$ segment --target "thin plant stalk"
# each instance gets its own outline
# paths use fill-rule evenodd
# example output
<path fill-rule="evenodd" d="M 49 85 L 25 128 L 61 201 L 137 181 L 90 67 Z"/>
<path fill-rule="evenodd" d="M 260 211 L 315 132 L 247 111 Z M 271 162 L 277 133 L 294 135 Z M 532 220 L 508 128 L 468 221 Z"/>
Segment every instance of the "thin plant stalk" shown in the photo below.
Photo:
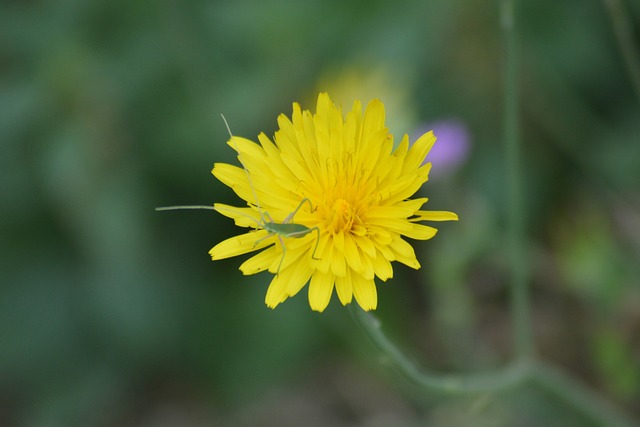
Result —
<path fill-rule="evenodd" d="M 386 357 L 388 362 L 410 381 L 422 387 L 426 390 L 460 394 L 499 391 L 516 385 L 527 379 L 532 372 L 533 338 L 530 315 L 530 306 L 524 248 L 523 218 L 521 195 L 518 126 L 518 104 L 517 47 L 515 13 L 515 0 L 502 0 L 501 17 L 505 46 L 504 136 L 505 140 L 507 184 L 507 242 L 505 250 L 511 269 L 511 308 L 514 326 L 513 330 L 515 349 L 514 361 L 501 370 L 477 375 L 444 375 L 428 373 L 420 370 L 382 331 L 378 320 L 371 314 L 352 308 L 352 315 L 369 337 Z"/>
<path fill-rule="evenodd" d="M 597 394 L 593 392 L 560 370 L 547 364 L 538 363 L 533 366 L 530 378 L 531 383 L 555 398 L 571 407 L 588 418 L 595 421 L 603 427 L 639 427 L 638 423 L 634 422 L 631 418 Z"/>
<path fill-rule="evenodd" d="M 507 243 L 508 259 L 511 271 L 511 309 L 513 317 L 514 361 L 500 370 L 473 375 L 437 374 L 422 370 L 391 341 L 382 330 L 380 323 L 375 316 L 352 304 L 350 308 L 351 315 L 382 353 L 384 362 L 390 365 L 409 381 L 426 392 L 445 394 L 497 393 L 522 385 L 535 385 L 600 425 L 610 427 L 631 427 L 635 425 L 632 420 L 603 399 L 560 371 L 536 359 L 532 329 L 526 260 L 523 213 L 521 195 L 521 174 L 518 124 L 517 46 L 515 14 L 515 0 L 502 0 L 501 18 L 506 50 L 505 61 L 504 130 L 507 171 Z"/>
<path fill-rule="evenodd" d="M 533 336 L 530 315 L 529 294 L 526 261 L 526 256 L 524 248 L 524 226 L 522 202 L 521 166 L 520 162 L 518 90 L 518 45 L 515 14 L 515 0 L 503 0 L 501 14 L 501 21 L 505 45 L 505 83 L 503 106 L 503 124 L 506 164 L 507 205 L 506 254 L 511 275 L 510 279 L 511 293 L 511 307 L 513 319 L 513 340 L 515 347 L 515 356 L 519 359 L 528 359 L 532 357 L 533 351 Z"/>
<path fill-rule="evenodd" d="M 382 362 L 389 365 L 408 381 L 416 385 L 423 390 L 430 393 L 441 394 L 457 395 L 499 392 L 517 386 L 527 379 L 530 369 L 529 365 L 516 363 L 509 365 L 501 370 L 472 375 L 468 374 L 464 375 L 429 373 L 421 369 L 400 350 L 383 332 L 379 320 L 372 314 L 364 311 L 351 303 L 349 307 L 352 316 L 370 339 L 383 355 Z"/>
<path fill-rule="evenodd" d="M 625 9 L 622 0 L 602 0 L 608 12 L 610 17 L 619 49 L 639 102 L 640 102 L 640 48 L 635 41 L 633 31 L 633 27 L 629 18 L 629 13 Z"/>

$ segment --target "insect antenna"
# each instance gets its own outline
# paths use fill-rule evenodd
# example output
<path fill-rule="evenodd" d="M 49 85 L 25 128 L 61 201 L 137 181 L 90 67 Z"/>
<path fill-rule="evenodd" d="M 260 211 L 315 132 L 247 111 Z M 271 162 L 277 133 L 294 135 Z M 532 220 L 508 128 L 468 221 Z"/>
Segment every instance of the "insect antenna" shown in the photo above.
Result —
<path fill-rule="evenodd" d="M 265 223 L 265 217 L 254 186 L 249 172 L 244 162 L 243 162 L 239 148 L 235 142 L 234 137 L 230 129 L 230 127 L 224 115 L 221 114 L 222 119 L 224 122 L 230 137 L 230 141 L 231 141 L 235 149 L 238 154 L 237 158 L 242 166 L 248 181 L 249 185 L 251 189 L 252 195 L 261 218 L 262 223 Z"/>
<path fill-rule="evenodd" d="M 172 210 L 193 209 L 197 209 L 216 210 L 213 206 L 203 205 L 179 205 L 177 206 L 156 207 L 154 211 L 167 211 Z"/>
<path fill-rule="evenodd" d="M 260 222 L 248 215 L 236 212 L 254 221 L 258 224 L 258 227 L 264 228 L 264 224 L 266 223 L 264 211 L 262 209 L 250 175 L 243 161 L 238 147 L 233 138 L 234 138 L 227 121 L 223 114 L 221 114 L 222 119 L 224 122 L 234 148 L 238 154 L 238 159 L 240 162 L 246 175 L 258 212 L 260 216 Z M 199 209 L 212 210 L 220 209 L 212 206 L 204 205 L 179 205 L 177 206 L 158 207 L 154 209 L 157 211 L 163 211 L 178 210 L 191 209 L 195 210 Z"/>

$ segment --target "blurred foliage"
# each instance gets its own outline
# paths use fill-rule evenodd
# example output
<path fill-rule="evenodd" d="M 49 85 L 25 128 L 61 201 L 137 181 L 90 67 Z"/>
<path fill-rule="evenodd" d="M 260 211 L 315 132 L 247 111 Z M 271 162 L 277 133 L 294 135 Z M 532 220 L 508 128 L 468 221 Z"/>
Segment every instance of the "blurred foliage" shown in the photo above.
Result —
<path fill-rule="evenodd" d="M 429 1 L 290 1 L 58 1 L 7 1 L 0 3 L 0 416 L 1 426 L 294 426 L 332 426 L 493 425 L 587 425 L 585 420 L 536 390 L 462 400 L 417 396 L 378 366 L 376 355 L 335 299 L 324 314 L 310 313 L 304 292 L 272 312 L 263 305 L 269 275 L 242 277 L 237 259 L 212 263 L 206 251 L 235 232 L 226 218 L 207 211 L 155 213 L 154 206 L 235 201 L 233 193 L 208 174 L 214 162 L 233 162 L 220 112 L 225 114 L 235 134 L 253 138 L 261 131 L 273 135 L 278 113 L 290 114 L 292 100 L 312 109 L 317 90 L 327 90 L 348 109 L 354 97 L 382 99 L 387 104 L 388 124 L 397 137 L 435 119 L 452 118 L 465 122 L 473 138 L 470 160 L 454 174 L 424 186 L 432 208 L 459 212 L 461 222 L 441 225 L 442 233 L 419 248 L 424 269 L 416 273 L 396 265 L 396 278 L 380 286 L 380 315 L 386 326 L 431 369 L 471 371 L 502 365 L 511 355 L 503 235 L 505 187 L 501 137 L 501 47 L 497 2 Z M 640 394 L 640 112 L 602 4 L 541 1 L 522 3 L 521 66 L 525 191 L 534 298 L 533 312 L 540 352 L 637 417 Z M 640 29 L 640 2 L 627 2 L 638 40 Z"/>

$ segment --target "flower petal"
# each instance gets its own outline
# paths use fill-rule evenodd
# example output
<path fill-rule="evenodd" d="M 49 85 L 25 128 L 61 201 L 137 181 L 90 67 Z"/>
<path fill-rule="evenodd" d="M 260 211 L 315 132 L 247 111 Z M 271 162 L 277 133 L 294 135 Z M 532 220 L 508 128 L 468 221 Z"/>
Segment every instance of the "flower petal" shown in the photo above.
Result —
<path fill-rule="evenodd" d="M 408 172 L 415 170 L 423 163 L 427 155 L 435 143 L 436 142 L 436 138 L 432 130 L 421 136 L 413 143 L 406 156 L 403 169 Z"/>
<path fill-rule="evenodd" d="M 278 305 L 286 300 L 289 296 L 287 289 L 287 282 L 283 279 L 281 275 L 276 275 L 272 280 L 268 288 L 267 293 L 265 297 L 265 302 L 268 308 L 274 308 Z"/>
<path fill-rule="evenodd" d="M 344 255 L 346 259 L 348 265 L 357 273 L 361 273 L 363 269 L 362 263 L 358 249 L 353 239 L 350 235 L 345 235 L 344 244 Z"/>
<path fill-rule="evenodd" d="M 271 238 L 265 238 L 270 234 L 263 230 L 257 230 L 259 231 L 254 231 L 227 239 L 219 243 L 208 252 L 213 260 L 218 260 L 227 258 L 250 252 L 261 249 L 274 243 Z"/>
<path fill-rule="evenodd" d="M 352 275 L 348 274 L 343 277 L 335 277 L 335 284 L 336 290 L 339 299 L 342 304 L 345 305 L 349 304 L 352 300 L 353 294 L 353 290 L 351 276 Z"/>
<path fill-rule="evenodd" d="M 411 221 L 421 221 L 425 220 L 430 221 L 458 221 L 458 215 L 452 212 L 442 211 L 417 211 L 414 217 L 409 219 Z"/>
<path fill-rule="evenodd" d="M 396 238 L 390 248 L 395 254 L 396 260 L 412 268 L 416 269 L 420 269 L 420 263 L 417 261 L 413 247 L 408 243 L 401 238 Z"/>
<path fill-rule="evenodd" d="M 357 275 L 353 275 L 353 292 L 356 300 L 362 309 L 366 311 L 375 310 L 377 307 L 377 292 L 374 281 L 373 279 L 369 280 Z"/>
<path fill-rule="evenodd" d="M 240 208 L 220 203 L 214 203 L 214 209 L 221 214 L 229 218 L 232 218 L 237 226 L 244 227 L 257 227 L 262 228 L 260 214 L 255 210 L 251 208 Z"/>
<path fill-rule="evenodd" d="M 269 269 L 272 264 L 281 258 L 281 251 L 279 251 L 274 247 L 269 248 L 262 251 L 245 261 L 239 268 L 244 275 L 252 275 Z"/>
<path fill-rule="evenodd" d="M 327 306 L 333 293 L 334 281 L 334 276 L 331 274 L 325 274 L 317 271 L 311 278 L 308 295 L 310 307 L 315 311 L 322 312 Z"/>
<path fill-rule="evenodd" d="M 373 266 L 375 275 L 383 281 L 393 277 L 393 269 L 390 262 L 380 252 L 373 260 Z"/>

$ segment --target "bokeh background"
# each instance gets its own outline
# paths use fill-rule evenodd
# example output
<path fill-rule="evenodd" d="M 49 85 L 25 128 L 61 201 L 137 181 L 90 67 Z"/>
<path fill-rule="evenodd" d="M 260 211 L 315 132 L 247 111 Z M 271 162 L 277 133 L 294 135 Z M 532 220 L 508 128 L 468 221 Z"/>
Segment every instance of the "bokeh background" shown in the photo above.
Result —
<path fill-rule="evenodd" d="M 499 29 L 499 3 L 455 0 L 361 1 L 234 1 L 12 0 L 0 4 L 0 426 L 196 427 L 207 426 L 590 426 L 590 421 L 542 391 L 526 387 L 510 393 L 459 398 L 422 395 L 396 378 L 335 298 L 322 315 L 309 310 L 305 291 L 272 311 L 263 305 L 269 275 L 243 277 L 237 270 L 240 258 L 212 263 L 207 252 L 214 244 L 236 233 L 228 219 L 209 211 L 154 212 L 154 206 L 238 201 L 232 192 L 209 175 L 214 162 L 235 162 L 220 115 L 224 113 L 234 133 L 254 139 L 261 131 L 273 136 L 278 113 L 290 114 L 293 100 L 313 111 L 318 91 L 326 91 L 347 110 L 355 99 L 381 98 L 387 107 L 387 122 L 396 138 L 434 128 L 439 139 L 431 179 L 423 189 L 431 209 L 457 211 L 460 222 L 440 224 L 437 238 L 416 245 L 423 268 L 417 273 L 397 264 L 394 279 L 379 286 L 379 315 L 386 329 L 415 360 L 438 372 L 476 372 L 502 366 L 512 358 L 504 234 L 505 180 L 501 117 L 503 47 Z M 640 101 L 634 94 L 603 2 L 521 1 L 521 103 L 525 213 L 535 329 L 539 354 L 630 415 L 640 420 Z M 636 42 L 640 31 L 640 2 L 626 3 Z"/>

